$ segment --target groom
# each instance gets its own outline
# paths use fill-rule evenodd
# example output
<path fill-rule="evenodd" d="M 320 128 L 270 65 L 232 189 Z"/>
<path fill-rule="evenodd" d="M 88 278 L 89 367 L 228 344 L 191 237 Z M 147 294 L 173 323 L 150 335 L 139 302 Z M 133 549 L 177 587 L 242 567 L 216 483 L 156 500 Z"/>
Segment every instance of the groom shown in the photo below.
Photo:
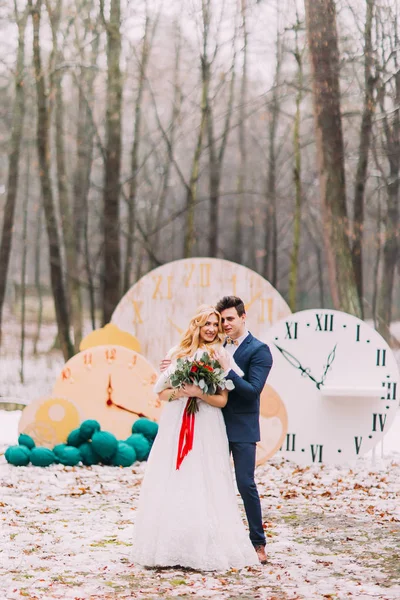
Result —
<path fill-rule="evenodd" d="M 243 500 L 250 531 L 250 539 L 254 546 L 261 564 L 266 564 L 267 560 L 265 549 L 266 541 L 263 527 L 260 500 L 255 481 L 256 442 L 260 440 L 259 418 L 260 410 L 260 395 L 272 365 L 272 357 L 268 346 L 255 338 L 247 329 L 245 307 L 243 301 L 235 296 L 225 296 L 217 303 L 216 310 L 221 314 L 223 329 L 227 336 L 225 348 L 229 354 L 233 355 L 236 363 L 245 372 L 242 378 L 231 369 L 227 377 L 233 381 L 235 388 L 229 393 L 227 405 L 223 409 L 230 449 L 233 459 L 238 490 Z M 222 355 L 218 357 L 223 368 L 229 369 L 227 358 Z"/>

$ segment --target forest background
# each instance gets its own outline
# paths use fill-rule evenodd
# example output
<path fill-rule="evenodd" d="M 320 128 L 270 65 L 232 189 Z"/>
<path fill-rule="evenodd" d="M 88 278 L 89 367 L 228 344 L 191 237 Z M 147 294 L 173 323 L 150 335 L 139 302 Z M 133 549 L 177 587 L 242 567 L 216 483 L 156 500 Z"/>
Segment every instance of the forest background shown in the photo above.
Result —
<path fill-rule="evenodd" d="M 219 257 L 241 263 L 263 275 L 284 296 L 293 311 L 313 307 L 333 307 L 373 321 L 378 330 L 395 347 L 398 343 L 390 332 L 391 321 L 400 319 L 399 204 L 400 147 L 400 77 L 399 8 L 397 0 L 152 0 L 3 0 L 0 8 L 0 338 L 5 315 L 11 314 L 21 322 L 21 352 L 25 343 L 25 322 L 34 320 L 33 353 L 37 352 L 42 324 L 46 319 L 57 321 L 57 344 L 66 359 L 78 350 L 86 319 L 95 328 L 107 322 L 124 292 L 149 270 L 172 260 L 194 256 Z"/>

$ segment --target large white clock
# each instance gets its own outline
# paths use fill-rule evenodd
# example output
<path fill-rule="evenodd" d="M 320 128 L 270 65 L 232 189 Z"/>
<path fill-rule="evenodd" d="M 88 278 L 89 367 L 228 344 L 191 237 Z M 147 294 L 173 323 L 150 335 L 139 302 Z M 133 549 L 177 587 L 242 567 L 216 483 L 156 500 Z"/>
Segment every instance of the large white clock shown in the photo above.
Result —
<path fill-rule="evenodd" d="M 301 464 L 324 463 L 339 463 L 354 459 L 371 449 L 380 441 L 393 423 L 398 405 L 398 392 L 399 372 L 394 355 L 387 343 L 374 329 L 359 319 L 346 313 L 330 310 L 316 309 L 294 313 L 274 325 L 268 332 L 267 339 L 275 361 L 267 382 L 280 394 L 288 413 L 288 432 L 282 446 L 284 456 Z"/>
<path fill-rule="evenodd" d="M 246 304 L 249 330 L 258 338 L 265 339 L 265 335 L 271 325 L 291 312 L 287 304 L 277 290 L 265 279 L 253 271 L 241 265 L 221 259 L 203 258 L 191 258 L 168 263 L 150 272 L 143 277 L 126 293 L 117 306 L 112 317 L 112 322 L 121 329 L 130 332 L 138 338 L 144 355 L 155 366 L 171 347 L 177 344 L 181 334 L 186 328 L 197 307 L 203 303 L 214 304 L 224 295 L 236 295 L 241 297 Z"/>

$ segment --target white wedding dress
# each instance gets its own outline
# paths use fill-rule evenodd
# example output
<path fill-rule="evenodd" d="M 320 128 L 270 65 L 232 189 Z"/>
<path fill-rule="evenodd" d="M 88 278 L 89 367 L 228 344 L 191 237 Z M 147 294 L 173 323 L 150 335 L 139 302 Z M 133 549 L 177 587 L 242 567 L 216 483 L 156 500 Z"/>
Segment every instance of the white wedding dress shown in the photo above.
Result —
<path fill-rule="evenodd" d="M 159 430 L 152 448 L 147 464 L 135 520 L 132 558 L 135 563 L 145 566 L 179 566 L 202 570 L 225 570 L 259 564 L 256 553 L 250 541 L 239 511 L 234 484 L 225 425 L 221 409 L 198 400 L 199 409 L 195 417 L 193 448 L 183 460 L 180 469 L 176 471 L 176 461 L 180 429 L 187 397 L 165 403 L 159 425 Z M 169 386 L 168 379 L 175 366 L 173 362 L 170 367 L 159 379 L 154 389 L 158 392 Z"/>

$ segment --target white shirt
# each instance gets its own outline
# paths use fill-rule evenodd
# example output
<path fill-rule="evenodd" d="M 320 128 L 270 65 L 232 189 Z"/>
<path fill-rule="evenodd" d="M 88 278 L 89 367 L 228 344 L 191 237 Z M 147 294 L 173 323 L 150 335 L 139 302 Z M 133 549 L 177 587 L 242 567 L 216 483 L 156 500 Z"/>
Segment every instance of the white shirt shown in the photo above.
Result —
<path fill-rule="evenodd" d="M 235 340 L 239 343 L 237 345 L 233 344 L 227 344 L 225 345 L 225 349 L 232 357 L 242 343 L 248 336 L 250 332 L 246 329 L 244 334 Z"/>

